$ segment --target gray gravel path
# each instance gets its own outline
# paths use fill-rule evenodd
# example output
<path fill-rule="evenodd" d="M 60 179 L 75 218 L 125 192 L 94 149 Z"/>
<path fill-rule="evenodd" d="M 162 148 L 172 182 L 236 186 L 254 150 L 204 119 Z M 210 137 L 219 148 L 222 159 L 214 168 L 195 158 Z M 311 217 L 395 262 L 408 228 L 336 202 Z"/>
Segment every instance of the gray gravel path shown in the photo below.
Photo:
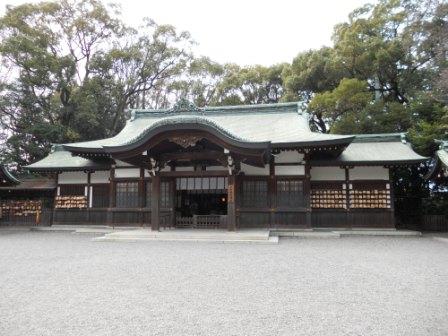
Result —
<path fill-rule="evenodd" d="M 0 335 L 10 336 L 21 335 L 183 335 L 448 335 L 448 244 L 427 238 L 352 238 L 321 240 L 281 240 L 280 245 L 253 245 L 235 244 L 146 242 L 132 243 L 100 243 L 91 241 L 92 236 L 74 235 L 67 233 L 16 232 L 0 230 Z"/>

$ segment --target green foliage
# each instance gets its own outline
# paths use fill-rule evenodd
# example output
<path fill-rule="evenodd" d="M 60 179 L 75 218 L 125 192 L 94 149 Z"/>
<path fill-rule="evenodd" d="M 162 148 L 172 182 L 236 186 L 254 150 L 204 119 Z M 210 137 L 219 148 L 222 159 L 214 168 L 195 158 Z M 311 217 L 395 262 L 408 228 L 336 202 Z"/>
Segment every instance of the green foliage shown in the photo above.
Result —
<path fill-rule="evenodd" d="M 213 103 L 217 105 L 231 105 L 250 104 L 275 103 L 279 101 L 283 93 L 283 81 L 281 77 L 285 64 L 280 64 L 269 67 L 260 66 L 240 67 L 234 64 L 228 64 L 224 66 L 224 75 L 217 87 L 216 95 Z"/>
<path fill-rule="evenodd" d="M 1 153 L 6 161 L 12 161 L 22 165 L 41 158 L 48 152 L 50 143 L 69 142 L 102 138 L 116 134 L 122 127 L 126 118 L 126 107 L 131 106 L 143 96 L 155 104 L 159 104 L 157 93 L 162 91 L 176 78 L 182 75 L 191 59 L 189 51 L 191 41 L 188 33 L 179 33 L 171 26 L 160 26 L 148 20 L 138 31 L 126 26 L 115 17 L 115 7 L 106 7 L 98 0 L 65 0 L 58 2 L 45 2 L 8 7 L 5 15 L 0 18 L 0 52 L 3 69 L 16 75 L 0 85 L 1 94 L 0 107 L 2 131 L 9 136 Z"/>
<path fill-rule="evenodd" d="M 291 65 L 286 67 L 281 75 L 285 83 L 286 95 L 283 100 L 288 101 L 304 101 L 308 102 L 314 94 L 332 90 L 337 87 L 340 81 L 349 74 L 338 60 L 333 49 L 328 47 L 324 47 L 318 50 L 311 50 L 301 53 L 293 60 Z"/>

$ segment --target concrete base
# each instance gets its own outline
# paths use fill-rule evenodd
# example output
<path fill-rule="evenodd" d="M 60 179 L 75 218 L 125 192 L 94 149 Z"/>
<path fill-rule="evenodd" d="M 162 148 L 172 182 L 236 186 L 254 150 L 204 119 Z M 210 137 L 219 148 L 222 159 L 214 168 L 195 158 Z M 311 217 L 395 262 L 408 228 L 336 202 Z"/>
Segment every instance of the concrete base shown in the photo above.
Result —
<path fill-rule="evenodd" d="M 149 228 L 135 227 L 116 227 L 97 225 L 82 226 L 76 225 L 56 225 L 49 227 L 34 227 L 28 228 L 33 231 L 68 232 L 75 234 L 100 234 L 104 236 L 94 238 L 95 241 L 188 241 L 203 242 L 236 243 L 277 244 L 280 237 L 285 238 L 310 239 L 332 239 L 344 237 L 359 236 L 372 236 L 383 237 L 387 236 L 398 237 L 417 237 L 422 235 L 421 232 L 406 230 L 384 229 L 335 229 L 331 228 L 321 229 L 256 229 L 240 230 L 233 232 L 222 230 L 190 229 L 172 229 L 160 231 L 154 231 Z"/>
<path fill-rule="evenodd" d="M 421 232 L 415 231 L 406 230 L 386 229 L 344 229 L 334 229 L 331 228 L 327 229 L 307 229 L 303 230 L 291 229 L 274 229 L 270 231 L 271 236 L 285 237 L 294 238 L 335 238 L 355 236 L 377 236 L 412 237 L 421 236 Z"/>
<path fill-rule="evenodd" d="M 202 242 L 211 242 L 228 244 L 231 243 L 269 244 L 278 244 L 279 237 L 273 237 L 269 235 L 269 230 L 244 230 L 233 232 L 218 230 L 203 230 L 187 229 L 160 231 L 152 231 L 148 229 L 141 229 L 143 230 L 121 231 L 108 233 L 102 237 L 93 238 L 94 241 L 111 242 L 128 241 L 126 242 L 149 241 L 179 241 Z"/>
<path fill-rule="evenodd" d="M 355 230 L 338 231 L 341 237 L 356 236 L 380 236 L 385 237 L 383 236 L 406 237 L 415 237 L 423 235 L 420 231 L 402 230 L 387 229 L 383 230 L 381 229 L 375 230 L 368 230 L 364 229 L 360 230 L 354 229 Z"/>
<path fill-rule="evenodd" d="M 133 230 L 137 230 L 142 228 L 140 227 L 125 227 L 115 228 L 110 226 L 102 225 L 54 225 L 52 226 L 46 226 L 48 227 L 43 226 L 39 227 L 40 226 L 31 227 L 30 230 L 33 231 L 59 232 L 71 232 L 75 234 L 90 233 L 106 233 L 118 231 Z"/>

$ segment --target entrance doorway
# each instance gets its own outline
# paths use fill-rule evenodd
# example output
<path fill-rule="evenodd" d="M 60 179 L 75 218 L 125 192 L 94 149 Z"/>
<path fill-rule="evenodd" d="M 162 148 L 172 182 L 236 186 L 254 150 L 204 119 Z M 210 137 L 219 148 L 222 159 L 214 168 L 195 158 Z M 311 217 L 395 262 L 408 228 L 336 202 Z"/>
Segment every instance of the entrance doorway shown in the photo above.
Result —
<path fill-rule="evenodd" d="M 218 228 L 225 227 L 226 223 L 227 207 L 227 177 L 182 177 L 176 178 L 175 219 L 176 227 L 193 228 Z"/>

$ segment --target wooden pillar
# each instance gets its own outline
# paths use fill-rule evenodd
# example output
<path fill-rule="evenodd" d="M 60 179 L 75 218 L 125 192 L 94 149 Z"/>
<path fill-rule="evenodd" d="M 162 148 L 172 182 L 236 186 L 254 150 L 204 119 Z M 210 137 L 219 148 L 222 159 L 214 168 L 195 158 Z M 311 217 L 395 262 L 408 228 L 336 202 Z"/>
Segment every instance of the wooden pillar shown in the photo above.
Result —
<path fill-rule="evenodd" d="M 152 196 L 151 203 L 151 229 L 155 231 L 158 231 L 160 226 L 160 176 L 153 176 L 152 178 L 151 189 L 151 198 Z"/>
<path fill-rule="evenodd" d="M 110 170 L 109 185 L 109 206 L 107 216 L 107 221 L 109 225 L 112 225 L 113 221 L 113 215 L 112 208 L 116 208 L 116 187 L 114 179 L 115 177 L 115 167 L 116 166 L 112 165 Z"/>
<path fill-rule="evenodd" d="M 348 227 L 352 227 L 353 218 L 352 217 L 350 209 L 350 176 L 349 171 L 350 167 L 346 166 L 344 167 L 345 171 L 346 198 L 346 226 Z"/>
<path fill-rule="evenodd" d="M 87 210 L 86 208 L 87 214 L 87 222 L 90 223 L 90 211 L 92 203 L 92 199 L 91 180 L 91 171 L 88 171 L 87 174 L 87 193 L 86 197 L 87 199 Z"/>
<path fill-rule="evenodd" d="M 304 163 L 305 161 L 304 172 L 305 176 L 303 188 L 304 188 L 304 206 L 306 210 L 305 226 L 308 228 L 312 228 L 311 205 L 311 173 L 310 158 L 310 154 L 305 152 L 304 157 Z"/>
<path fill-rule="evenodd" d="M 144 169 L 140 167 L 140 172 L 138 184 L 138 200 L 139 208 L 141 208 L 141 209 L 145 207 L 145 198 Z M 139 222 L 142 227 L 144 224 L 144 212 L 140 210 L 139 217 Z"/>
<path fill-rule="evenodd" d="M 395 195 L 393 185 L 393 180 L 391 174 L 391 167 L 386 166 L 384 167 L 388 169 L 389 180 L 388 178 L 389 187 L 390 207 L 390 209 L 386 209 L 390 211 L 390 223 L 389 223 L 391 228 L 396 228 L 395 208 Z"/>
<path fill-rule="evenodd" d="M 275 158 L 273 157 L 270 158 L 269 166 L 269 170 L 268 191 L 268 198 L 270 211 L 269 216 L 270 226 L 273 227 L 275 226 L 276 218 L 275 214 L 277 202 L 276 201 L 276 189 L 275 168 L 274 162 Z"/>
<path fill-rule="evenodd" d="M 228 178 L 228 186 L 227 207 L 227 227 L 228 231 L 236 231 L 236 204 L 235 200 L 236 190 L 236 176 L 234 175 L 229 175 Z"/>

